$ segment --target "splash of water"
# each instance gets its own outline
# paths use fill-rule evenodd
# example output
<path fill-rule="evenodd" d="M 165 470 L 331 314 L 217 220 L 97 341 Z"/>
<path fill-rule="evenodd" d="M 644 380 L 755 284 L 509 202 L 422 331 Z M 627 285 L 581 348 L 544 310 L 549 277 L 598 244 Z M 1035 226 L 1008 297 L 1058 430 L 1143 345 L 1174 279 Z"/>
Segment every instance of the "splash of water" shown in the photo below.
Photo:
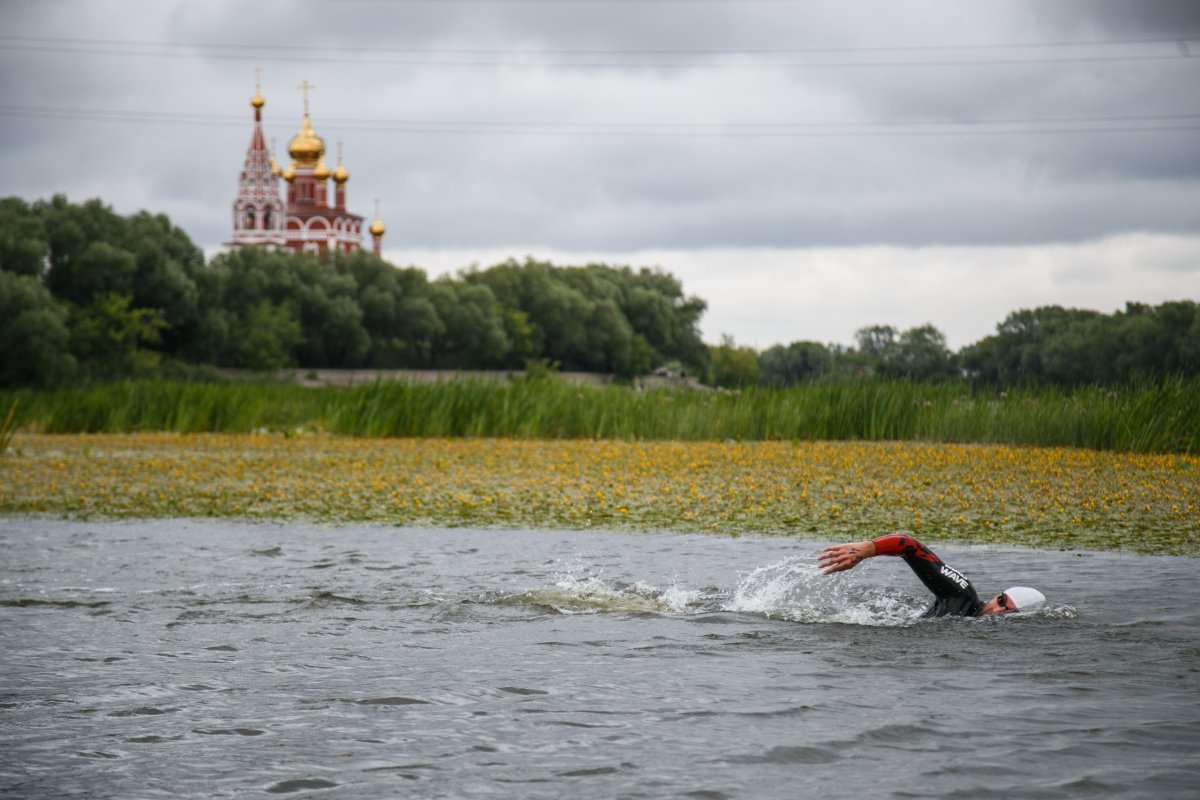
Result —
<path fill-rule="evenodd" d="M 670 613 L 688 613 L 696 602 L 698 593 L 673 585 L 663 590 L 643 582 L 627 585 L 607 582 L 601 575 L 574 576 L 570 575 L 559 579 L 551 586 L 530 590 L 508 599 L 509 602 L 534 605 L 552 609 L 561 614 L 583 614 L 607 612 L 637 614 Z"/>
<path fill-rule="evenodd" d="M 515 595 L 498 598 L 497 602 L 505 604 L 531 605 L 563 614 L 592 614 L 604 612 L 633 614 L 686 613 L 697 594 L 676 585 L 661 589 L 643 582 L 628 584 L 606 580 L 603 569 L 592 570 L 577 559 L 565 565 L 564 570 L 556 576 L 552 585 L 531 589 Z"/>
<path fill-rule="evenodd" d="M 503 598 L 500 602 L 543 607 L 564 614 L 625 613 L 636 614 L 691 614 L 711 612 L 747 613 L 804 623 L 836 623 L 870 625 L 899 625 L 912 623 L 923 607 L 920 602 L 886 589 L 864 585 L 846 575 L 823 576 L 812 558 L 792 557 L 756 569 L 743 576 L 731 593 L 713 588 L 691 589 L 675 580 L 664 588 L 641 581 L 630 585 L 607 580 L 602 571 L 589 571 L 580 564 L 574 564 L 550 585 Z"/>
<path fill-rule="evenodd" d="M 756 613 L 803 623 L 838 623 L 868 625 L 899 625 L 911 623 L 921 610 L 920 605 L 892 590 L 863 584 L 850 575 L 827 576 L 820 573 L 813 558 L 790 557 L 778 562 L 757 568 L 743 577 L 726 605 L 726 610 L 747 613 Z"/>

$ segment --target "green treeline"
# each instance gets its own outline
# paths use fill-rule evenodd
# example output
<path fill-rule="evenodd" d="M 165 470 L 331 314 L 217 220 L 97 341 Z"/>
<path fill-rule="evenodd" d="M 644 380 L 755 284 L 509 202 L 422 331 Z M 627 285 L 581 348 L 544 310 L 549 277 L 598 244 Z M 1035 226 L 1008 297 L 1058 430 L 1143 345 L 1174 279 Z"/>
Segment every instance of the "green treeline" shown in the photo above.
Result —
<path fill-rule="evenodd" d="M 420 268 L 395 268 L 364 251 L 320 257 L 248 249 L 204 260 L 203 253 L 164 216 L 144 213 L 122 218 L 95 199 L 78 206 L 59 196 L 30 204 L 16 198 L 0 199 L 0 346 L 6 354 L 0 369 L 0 385 L 57 385 L 75 379 L 105 380 L 142 376 L 188 374 L 183 365 L 210 365 L 268 370 L 292 366 L 304 368 L 520 369 L 539 360 L 567 369 L 634 377 L 669 362 L 694 375 L 705 372 L 708 354 L 698 329 L 705 302 L 684 295 L 680 281 L 665 272 L 594 265 L 566 268 L 533 261 L 507 263 L 431 281 Z"/>
<path fill-rule="evenodd" d="M 992 335 L 955 353 L 933 324 L 902 331 L 884 324 L 859 329 L 850 348 L 802 340 L 757 352 L 726 337 L 720 345 L 706 347 L 698 332 L 706 301 L 685 294 L 680 280 L 660 270 L 605 266 L 561 267 L 535 261 L 514 261 L 432 280 L 420 268 L 396 268 L 364 251 L 321 257 L 247 249 L 205 260 L 202 251 L 166 217 L 143 212 L 124 218 L 97 200 L 75 205 L 60 195 L 46 201 L 0 200 L 0 386 L 51 386 L 141 377 L 174 378 L 213 377 L 210 366 L 271 370 L 282 368 L 474 369 L 520 371 L 532 364 L 632 378 L 655 369 L 693 376 L 718 387 L 782 387 L 866 377 L 956 383 L 966 380 L 975 388 L 1121 386 L 1137 381 L 1200 377 L 1200 304 L 1186 299 L 1153 306 L 1134 304 L 1112 314 L 1050 306 L 1011 313 Z"/>
<path fill-rule="evenodd" d="M 1116 386 L 1167 375 L 1200 376 L 1200 304 L 1192 301 L 1173 301 L 1154 306 L 1132 303 L 1114 314 L 1052 306 L 1014 312 L 999 324 L 997 333 L 954 353 L 947 347 L 944 335 L 930 324 L 902 331 L 890 326 L 870 326 L 856 332 L 856 347 L 842 348 L 809 341 L 774 346 L 759 354 L 727 340 L 712 351 L 712 369 L 721 385 L 783 385 L 863 373 L 884 377 L 932 381 L 966 378 L 978 386 Z"/>

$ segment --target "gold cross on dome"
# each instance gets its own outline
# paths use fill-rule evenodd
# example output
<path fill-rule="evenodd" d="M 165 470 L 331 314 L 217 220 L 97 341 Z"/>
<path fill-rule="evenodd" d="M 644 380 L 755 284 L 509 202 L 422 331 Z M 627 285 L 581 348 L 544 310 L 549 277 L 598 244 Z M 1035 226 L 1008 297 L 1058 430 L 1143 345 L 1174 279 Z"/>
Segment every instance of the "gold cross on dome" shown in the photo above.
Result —
<path fill-rule="evenodd" d="M 308 82 L 306 79 L 297 88 L 301 89 L 303 94 L 304 110 L 306 114 L 309 112 L 309 105 L 308 92 L 316 87 Z"/>

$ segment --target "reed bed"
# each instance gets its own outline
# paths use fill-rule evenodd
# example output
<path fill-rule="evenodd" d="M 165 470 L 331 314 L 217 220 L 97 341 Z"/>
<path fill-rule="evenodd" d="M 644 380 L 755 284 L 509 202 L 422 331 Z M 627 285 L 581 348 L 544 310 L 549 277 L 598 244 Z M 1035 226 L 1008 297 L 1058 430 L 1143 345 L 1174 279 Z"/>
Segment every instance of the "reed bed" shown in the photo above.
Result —
<path fill-rule="evenodd" d="M 1050 388 L 976 392 L 961 384 L 926 384 L 903 381 L 852 381 L 777 389 L 749 389 L 737 392 L 698 390 L 639 390 L 618 386 L 576 386 L 560 380 L 514 380 L 502 384 L 467 379 L 436 384 L 389 382 L 346 388 L 306 388 L 283 384 L 241 384 L 135 381 L 35 392 L 0 392 L 0 410 L 20 400 L 19 430 L 46 433 L 146 432 L 225 433 L 320 431 L 355 437 L 497 437 L 523 439 L 587 439 L 706 441 L 813 441 L 830 440 L 962 442 L 1074 447 L 1125 452 L 1200 454 L 1200 379 L 1169 378 L 1113 389 L 1094 387 L 1071 390 Z"/>

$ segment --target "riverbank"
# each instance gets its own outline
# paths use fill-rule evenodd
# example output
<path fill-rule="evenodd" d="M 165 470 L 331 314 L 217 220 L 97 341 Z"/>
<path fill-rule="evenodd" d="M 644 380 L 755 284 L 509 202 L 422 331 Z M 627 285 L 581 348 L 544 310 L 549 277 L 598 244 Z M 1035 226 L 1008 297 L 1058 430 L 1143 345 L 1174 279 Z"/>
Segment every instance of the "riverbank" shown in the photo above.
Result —
<path fill-rule="evenodd" d="M 890 442 L 645 442 L 460 438 L 357 438 L 323 435 L 152 434 L 16 435 L 0 464 L 0 514 L 54 514 L 70 518 L 214 517 L 289 520 L 337 524 L 369 522 L 393 525 L 658 530 L 727 534 L 781 534 L 834 539 L 861 538 L 900 528 L 937 542 L 1200 555 L 1200 457 L 1177 455 L 1138 455 L 1076 449 Z"/>

